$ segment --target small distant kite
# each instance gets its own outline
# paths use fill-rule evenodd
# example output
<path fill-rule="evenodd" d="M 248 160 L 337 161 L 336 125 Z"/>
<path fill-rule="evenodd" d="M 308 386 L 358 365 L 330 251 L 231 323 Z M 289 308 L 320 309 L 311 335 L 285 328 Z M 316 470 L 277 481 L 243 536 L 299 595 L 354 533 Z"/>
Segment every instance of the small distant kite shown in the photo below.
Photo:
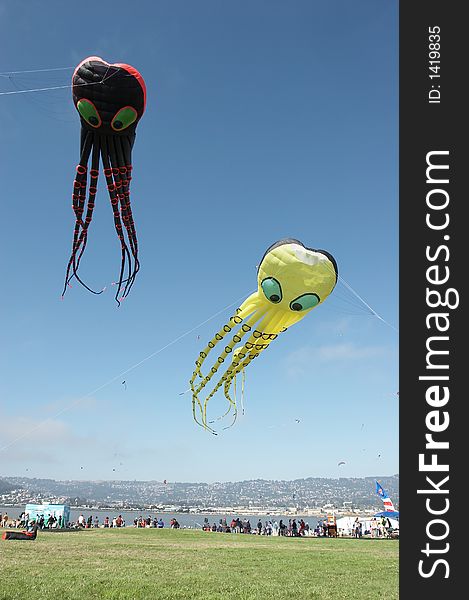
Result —
<path fill-rule="evenodd" d="M 338 467 L 339 466 L 346 464 L 346 462 L 344 461 L 339 461 L 338 463 Z"/>
<path fill-rule="evenodd" d="M 205 429 L 216 435 L 215 431 L 209 426 L 207 418 L 207 406 L 209 401 L 222 386 L 229 407 L 220 419 L 232 412 L 233 420 L 229 427 L 235 423 L 238 411 L 235 394 L 230 389 L 236 385 L 236 377 L 256 358 L 277 338 L 279 334 L 302 319 L 307 313 L 320 304 L 331 294 L 337 282 L 338 272 L 336 261 L 328 252 L 305 247 L 302 243 L 295 239 L 282 239 L 268 248 L 259 264 L 257 277 L 258 289 L 246 299 L 229 320 L 214 336 L 200 353 L 195 363 L 196 367 L 190 380 L 190 387 L 192 391 L 192 404 L 194 421 Z M 201 372 L 206 358 L 220 341 L 226 342 L 224 347 L 205 374 Z M 225 369 L 202 400 L 201 395 L 230 353 L 233 355 Z M 224 340 L 228 333 L 229 342 Z M 247 341 L 242 340 L 249 333 Z"/>
<path fill-rule="evenodd" d="M 298 423 L 300 423 L 300 419 L 296 419 L 294 420 Z"/>
<path fill-rule="evenodd" d="M 122 380 L 122 385 L 124 385 L 124 388 L 126 391 L 127 387 L 125 379 L 123 382 Z"/>
<path fill-rule="evenodd" d="M 96 56 L 91 56 L 80 62 L 73 73 L 72 82 L 73 102 L 80 116 L 81 127 L 80 159 L 76 169 L 72 199 L 72 207 L 75 214 L 75 223 L 71 255 L 67 267 L 62 298 L 73 277 L 90 292 L 98 295 L 105 290 L 95 291 L 86 285 L 78 275 L 79 265 L 87 243 L 88 230 L 92 220 L 101 160 L 114 218 L 114 224 L 121 248 L 121 265 L 115 298 L 118 303 L 129 294 L 140 266 L 138 256 L 138 242 L 130 202 L 130 185 L 132 169 L 132 149 L 135 141 L 137 124 L 144 113 L 146 101 L 146 89 L 144 80 L 140 73 L 130 65 L 119 63 L 111 64 Z M 87 164 L 91 159 L 90 170 Z"/>

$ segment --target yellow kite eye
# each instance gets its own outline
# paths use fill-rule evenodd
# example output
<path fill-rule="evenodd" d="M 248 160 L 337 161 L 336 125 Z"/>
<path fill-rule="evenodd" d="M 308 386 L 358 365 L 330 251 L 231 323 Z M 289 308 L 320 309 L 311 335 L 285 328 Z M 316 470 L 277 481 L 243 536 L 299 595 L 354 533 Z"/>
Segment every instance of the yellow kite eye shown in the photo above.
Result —
<path fill-rule="evenodd" d="M 261 282 L 261 286 L 264 293 L 267 299 L 273 303 L 278 304 L 282 299 L 282 291 L 280 283 L 274 278 L 266 278 Z"/>
<path fill-rule="evenodd" d="M 102 122 L 99 114 L 96 108 L 92 102 L 86 99 L 80 99 L 77 104 L 77 108 L 80 114 L 85 121 L 90 125 L 95 128 L 100 127 Z"/>
<path fill-rule="evenodd" d="M 133 107 L 127 106 L 118 111 L 112 120 L 111 125 L 112 129 L 116 131 L 121 131 L 125 129 L 129 126 L 136 121 L 138 115 L 136 110 Z"/>
<path fill-rule="evenodd" d="M 305 294 L 300 296 L 291 302 L 290 305 L 291 310 L 296 311 L 303 311 L 314 307 L 319 304 L 320 300 L 316 294 Z"/>

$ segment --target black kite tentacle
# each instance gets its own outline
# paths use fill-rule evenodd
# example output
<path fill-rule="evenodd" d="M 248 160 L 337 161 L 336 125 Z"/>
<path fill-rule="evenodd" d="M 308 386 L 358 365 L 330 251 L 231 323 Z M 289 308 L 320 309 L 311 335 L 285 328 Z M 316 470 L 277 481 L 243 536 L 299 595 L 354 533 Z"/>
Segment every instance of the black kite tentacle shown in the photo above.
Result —
<path fill-rule="evenodd" d="M 82 218 L 84 210 L 84 206 L 86 197 L 86 182 L 82 182 L 80 192 L 80 196 L 81 232 L 75 246 L 73 254 L 71 258 L 73 269 L 73 273 L 67 278 L 66 287 L 74 276 L 80 284 L 93 294 L 98 295 L 103 293 L 104 289 L 98 291 L 94 290 L 84 283 L 78 274 L 78 267 L 86 245 L 87 237 L 87 230 L 91 219 L 94 206 L 94 200 L 96 193 L 96 180 L 99 173 L 99 139 L 97 135 L 92 135 L 92 146 L 93 150 L 92 161 L 90 172 L 91 183 L 89 189 L 89 195 L 86 218 L 84 222 Z M 80 251 L 77 259 L 77 253 L 79 249 Z"/>
<path fill-rule="evenodd" d="M 135 249 L 135 260 L 136 266 L 134 276 L 134 280 L 140 268 L 140 262 L 138 256 L 138 241 L 130 201 L 130 184 L 132 177 L 132 168 L 131 156 L 132 146 L 129 139 L 127 137 L 121 139 L 121 143 L 124 163 L 126 170 L 126 181 L 124 187 L 124 193 L 128 207 L 129 221 L 129 229 L 131 238 L 132 238 Z"/>
<path fill-rule="evenodd" d="M 123 167 L 122 172 L 124 172 L 123 183 L 123 190 L 127 206 L 129 219 L 128 220 L 128 226 L 129 236 L 132 240 L 132 243 L 135 250 L 135 268 L 133 280 L 134 280 L 140 268 L 140 263 L 138 257 L 138 241 L 130 201 L 130 184 L 132 177 L 132 160 L 131 156 L 132 150 L 132 146 L 129 138 L 125 137 L 120 139 L 120 148 Z"/>
<path fill-rule="evenodd" d="M 121 243 L 121 251 L 122 255 L 119 279 L 117 283 L 117 290 L 114 298 L 120 307 L 120 291 L 122 286 L 124 269 L 125 269 L 126 260 L 130 261 L 130 254 L 126 243 L 124 237 L 118 204 L 118 199 L 111 166 L 109 156 L 108 142 L 107 138 L 102 138 L 101 154 L 107 186 L 113 212 L 115 228 L 119 239 Z"/>
<path fill-rule="evenodd" d="M 110 163 L 112 176 L 117 202 L 117 209 L 120 215 L 121 221 L 125 228 L 125 211 L 122 210 L 121 202 L 122 188 L 122 182 L 120 179 L 119 169 L 117 165 L 114 144 L 114 138 L 112 137 L 107 138 L 108 148 L 108 152 Z M 122 285 L 130 279 L 132 271 L 132 263 L 125 236 L 124 229 L 121 229 L 122 239 L 127 249 L 126 257 L 127 259 L 127 273 L 124 279 L 124 263 L 121 267 L 121 271 L 119 281 L 119 289 L 122 289 Z M 120 300 L 124 299 L 125 285 L 124 292 L 120 293 Z"/>
<path fill-rule="evenodd" d="M 123 182 L 121 178 L 120 165 L 117 157 L 115 145 L 115 137 L 108 138 L 109 155 L 111 164 L 113 178 L 122 222 L 126 230 L 132 256 L 134 256 L 134 249 L 128 231 L 128 214 L 126 209 L 125 198 L 123 191 Z M 129 258 L 127 274 L 125 278 L 121 278 L 121 284 L 125 284 L 124 289 L 121 295 L 121 298 L 125 298 L 127 289 L 130 281 L 132 280 L 133 272 L 132 261 L 129 253 Z M 122 236 L 124 237 L 124 231 L 122 231 Z"/>
<path fill-rule="evenodd" d="M 74 275 L 76 276 L 80 261 L 86 247 L 87 242 L 88 228 L 91 223 L 95 204 L 95 199 L 97 191 L 97 185 L 99 174 L 100 144 L 100 138 L 96 135 L 93 142 L 93 151 L 90 172 L 90 182 L 86 215 L 83 223 L 77 250 L 81 247 L 79 255 L 74 266 Z"/>
<path fill-rule="evenodd" d="M 87 132 L 82 138 L 80 161 L 76 168 L 77 173 L 73 184 L 72 205 L 76 220 L 75 223 L 71 255 L 67 267 L 63 292 L 61 293 L 63 298 L 70 280 L 70 270 L 75 259 L 78 247 L 80 231 L 83 227 L 83 222 L 82 218 L 84 209 L 84 204 L 86 196 L 87 168 L 89 158 L 93 144 L 93 132 Z"/>
<path fill-rule="evenodd" d="M 120 148 L 121 152 L 120 157 L 122 159 L 122 163 L 125 167 L 126 171 L 125 172 L 124 191 L 127 200 L 129 215 L 129 227 L 132 233 L 133 242 L 135 247 L 136 253 L 138 253 L 138 244 L 135 227 L 130 202 L 130 184 L 132 177 L 132 147 L 130 141 L 127 137 L 120 138 Z"/>
<path fill-rule="evenodd" d="M 125 298 L 129 293 L 139 269 L 138 250 L 130 205 L 129 184 L 127 173 L 127 167 L 124 161 L 124 156 L 121 145 L 118 138 L 115 137 L 110 140 L 110 152 L 111 164 L 113 168 L 113 174 L 119 200 L 122 220 L 125 227 L 134 263 L 131 269 L 129 264 L 129 274 L 127 278 L 122 281 L 125 285 L 122 297 Z"/>

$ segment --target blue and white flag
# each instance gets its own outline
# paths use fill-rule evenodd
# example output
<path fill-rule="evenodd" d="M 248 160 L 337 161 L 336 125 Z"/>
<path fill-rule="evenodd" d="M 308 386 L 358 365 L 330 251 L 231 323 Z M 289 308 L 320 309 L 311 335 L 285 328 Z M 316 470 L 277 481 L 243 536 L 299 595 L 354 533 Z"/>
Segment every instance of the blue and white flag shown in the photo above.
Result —
<path fill-rule="evenodd" d="M 387 493 L 384 489 L 379 483 L 380 482 L 376 481 L 376 493 L 380 496 L 382 500 L 384 505 L 385 511 L 395 511 L 394 505 L 393 504 Z"/>

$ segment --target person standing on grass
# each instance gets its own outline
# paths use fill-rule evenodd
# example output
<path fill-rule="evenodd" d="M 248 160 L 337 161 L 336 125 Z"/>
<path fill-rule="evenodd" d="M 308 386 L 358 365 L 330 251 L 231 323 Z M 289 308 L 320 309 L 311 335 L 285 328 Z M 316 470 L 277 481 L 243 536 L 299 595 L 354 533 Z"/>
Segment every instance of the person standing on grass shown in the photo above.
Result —
<path fill-rule="evenodd" d="M 293 519 L 292 522 L 292 527 L 291 534 L 294 538 L 295 537 L 298 535 L 298 531 L 297 526 L 296 519 Z"/>
<path fill-rule="evenodd" d="M 373 517 L 370 522 L 370 534 L 373 539 L 375 536 L 375 520 Z"/>
<path fill-rule="evenodd" d="M 283 522 L 283 519 L 280 519 L 279 526 L 279 534 L 280 536 L 284 536 L 285 532 L 284 533 L 285 526 Z"/>
<path fill-rule="evenodd" d="M 305 527 L 305 523 L 303 519 L 300 520 L 299 528 L 298 532 L 299 536 L 303 536 L 304 534 Z"/>
<path fill-rule="evenodd" d="M 359 519 L 357 516 L 356 518 L 353 525 L 353 533 L 355 538 L 358 538 L 359 532 Z"/>

